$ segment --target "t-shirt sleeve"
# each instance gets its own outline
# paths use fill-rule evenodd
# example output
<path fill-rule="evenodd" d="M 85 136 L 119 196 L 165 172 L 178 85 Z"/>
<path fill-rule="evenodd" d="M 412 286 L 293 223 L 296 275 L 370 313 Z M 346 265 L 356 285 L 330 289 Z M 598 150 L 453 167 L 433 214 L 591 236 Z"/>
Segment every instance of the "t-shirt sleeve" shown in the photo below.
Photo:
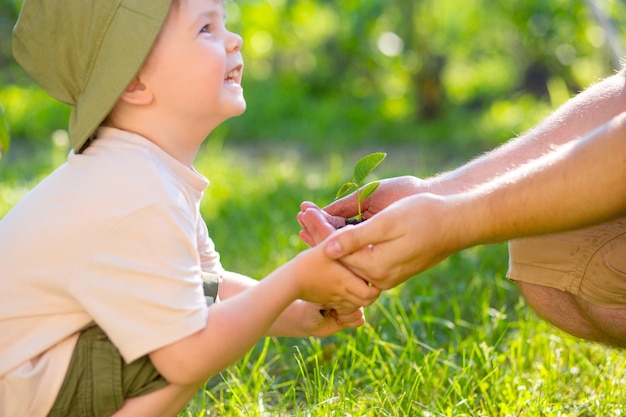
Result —
<path fill-rule="evenodd" d="M 224 270 L 220 260 L 220 256 L 216 249 L 215 245 L 212 239 L 210 238 L 206 223 L 201 216 L 198 216 L 197 227 L 196 229 L 197 233 L 198 251 L 200 258 L 202 270 L 214 274 L 223 274 Z"/>
<path fill-rule="evenodd" d="M 76 278 L 72 289 L 75 296 L 120 351 L 126 361 L 130 362 L 152 351 L 195 333 L 206 325 L 207 313 L 207 301 L 204 294 L 202 272 L 198 251 L 196 223 L 193 216 L 180 207 L 154 204 L 125 216 L 97 241 L 98 243 Z"/>

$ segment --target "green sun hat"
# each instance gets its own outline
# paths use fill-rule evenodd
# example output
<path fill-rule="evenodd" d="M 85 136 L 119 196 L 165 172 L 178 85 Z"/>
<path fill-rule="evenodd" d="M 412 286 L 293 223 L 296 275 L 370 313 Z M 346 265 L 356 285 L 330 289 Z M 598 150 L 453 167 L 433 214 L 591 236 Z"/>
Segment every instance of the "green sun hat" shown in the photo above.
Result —
<path fill-rule="evenodd" d="M 25 0 L 13 32 L 13 53 L 15 58 L 26 71 L 50 96 L 72 107 L 69 125 L 69 136 L 74 151 L 79 153 L 88 145 L 97 128 L 107 116 L 124 90 L 138 72 L 149 53 L 167 16 L 172 0 Z"/>

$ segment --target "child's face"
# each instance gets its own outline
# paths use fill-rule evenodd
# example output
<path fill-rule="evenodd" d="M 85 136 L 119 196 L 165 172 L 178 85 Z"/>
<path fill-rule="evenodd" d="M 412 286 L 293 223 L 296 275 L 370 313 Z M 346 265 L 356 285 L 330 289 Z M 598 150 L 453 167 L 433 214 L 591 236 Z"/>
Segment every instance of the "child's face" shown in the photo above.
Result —
<path fill-rule="evenodd" d="M 211 129 L 228 118 L 241 114 L 245 109 L 246 105 L 241 84 L 243 62 L 240 50 L 243 41 L 240 36 L 225 29 L 225 16 L 222 0 L 174 0 L 173 5 L 157 40 L 138 77 L 154 91 L 156 101 L 167 109 L 167 114 L 181 119 L 181 123 L 199 123 Z"/>

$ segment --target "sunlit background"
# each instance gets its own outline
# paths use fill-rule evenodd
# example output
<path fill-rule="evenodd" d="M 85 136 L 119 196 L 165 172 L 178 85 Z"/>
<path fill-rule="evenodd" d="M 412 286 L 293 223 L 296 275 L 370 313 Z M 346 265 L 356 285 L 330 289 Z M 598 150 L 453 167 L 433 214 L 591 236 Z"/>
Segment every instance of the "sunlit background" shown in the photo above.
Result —
<path fill-rule="evenodd" d="M 378 177 L 409 174 L 424 176 L 452 167 L 532 127 L 563 101 L 619 68 L 625 36 L 626 2 L 615 0 L 488 1 L 484 0 L 341 0 L 235 0 L 226 2 L 228 27 L 243 36 L 245 65 L 243 84 L 248 105 L 245 114 L 221 125 L 209 136 L 207 152 L 201 152 L 196 167 L 212 180 L 202 215 L 219 223 L 211 230 L 219 229 L 224 221 L 240 222 L 244 208 L 253 214 L 260 201 L 285 207 L 285 213 L 267 211 L 274 225 L 289 222 L 290 228 L 281 242 L 267 248 L 266 256 L 275 257 L 278 247 L 297 245 L 297 228 L 293 220 L 300 200 L 311 199 L 321 204 L 329 203 L 355 161 L 369 151 L 387 151 L 387 161 L 377 170 Z M 69 109 L 51 99 L 31 81 L 11 57 L 11 31 L 20 8 L 20 0 L 0 0 L 0 105 L 10 129 L 11 149 L 0 153 L 0 217 L 43 177 L 64 161 L 69 148 L 66 129 Z M 260 260 L 249 269 L 269 268 Z M 248 242 L 254 247 L 255 239 L 240 239 L 238 245 Z M 276 262 L 290 258 L 289 248 Z"/>
<path fill-rule="evenodd" d="M 616 67 L 615 52 L 623 40 L 620 18 L 625 15 L 625 2 L 614 0 L 491 1 L 483 0 L 369 0 L 320 1 L 304 0 L 249 0 L 228 2 L 229 27 L 243 36 L 245 63 L 244 87 L 249 105 L 245 115 L 228 123 L 219 134 L 235 141 L 296 141 L 310 145 L 343 142 L 481 142 L 487 145 L 501 141 L 527 128 L 553 107 L 596 80 L 610 74 Z M 23 141 L 50 141 L 51 133 L 66 126 L 67 109 L 46 99 L 11 59 L 10 32 L 16 18 L 20 0 L 0 0 L 0 103 L 4 108 L 16 147 Z"/>

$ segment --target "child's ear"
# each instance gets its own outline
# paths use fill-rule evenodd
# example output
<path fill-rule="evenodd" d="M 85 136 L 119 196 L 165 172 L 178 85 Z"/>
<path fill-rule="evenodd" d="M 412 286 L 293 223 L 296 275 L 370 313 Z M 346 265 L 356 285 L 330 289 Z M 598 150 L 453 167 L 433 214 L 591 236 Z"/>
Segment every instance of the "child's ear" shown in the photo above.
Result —
<path fill-rule="evenodd" d="M 122 94 L 120 98 L 127 103 L 132 104 L 139 105 L 143 105 L 150 104 L 153 100 L 153 95 L 144 83 L 136 76 L 127 87 Z"/>

